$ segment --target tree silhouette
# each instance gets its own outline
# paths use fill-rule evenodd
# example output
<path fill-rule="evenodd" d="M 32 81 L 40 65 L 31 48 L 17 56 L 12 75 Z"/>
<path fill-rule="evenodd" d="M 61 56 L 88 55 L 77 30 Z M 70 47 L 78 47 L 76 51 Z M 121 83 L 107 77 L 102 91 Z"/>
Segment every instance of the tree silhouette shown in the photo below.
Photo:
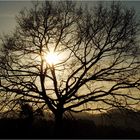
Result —
<path fill-rule="evenodd" d="M 30 107 L 30 105 L 26 103 L 22 103 L 22 102 L 21 100 L 20 105 L 21 110 L 19 115 L 21 119 L 22 118 L 24 120 L 22 126 L 23 124 L 24 129 L 31 128 L 33 120 L 33 109 L 31 105 Z"/>
<path fill-rule="evenodd" d="M 109 7 L 105 7 L 100 3 L 92 9 L 86 8 L 85 9 L 72 1 L 54 2 L 47 1 L 42 4 L 42 2 L 34 3 L 33 8 L 29 9 L 30 10 L 25 9 L 20 12 L 16 19 L 18 24 L 15 31 L 11 35 L 7 35 L 2 38 L 2 45 L 0 62 L 1 78 L 0 87 L 2 99 L 1 100 L 5 107 L 9 106 L 16 109 L 16 100 L 23 99 L 28 102 L 38 104 L 48 108 L 54 115 L 57 128 L 61 126 L 63 116 L 66 111 L 73 111 L 77 112 L 81 111 L 98 110 L 103 110 L 114 106 L 119 108 L 124 107 L 131 108 L 138 104 L 140 99 L 138 91 L 140 82 L 139 69 L 140 68 L 138 39 L 139 27 L 138 21 L 136 18 L 134 10 L 123 7 L 120 3 L 114 2 Z M 56 53 L 61 59 L 56 63 L 49 63 L 46 57 L 49 52 Z"/>

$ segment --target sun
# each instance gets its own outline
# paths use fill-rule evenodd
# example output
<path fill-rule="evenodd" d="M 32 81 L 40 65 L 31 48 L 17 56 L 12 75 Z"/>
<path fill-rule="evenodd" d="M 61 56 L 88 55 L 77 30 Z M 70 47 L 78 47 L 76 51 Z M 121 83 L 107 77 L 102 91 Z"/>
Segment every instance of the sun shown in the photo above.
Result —
<path fill-rule="evenodd" d="M 50 52 L 45 55 L 46 62 L 50 65 L 54 65 L 58 63 L 59 63 L 59 56 L 54 52 Z"/>

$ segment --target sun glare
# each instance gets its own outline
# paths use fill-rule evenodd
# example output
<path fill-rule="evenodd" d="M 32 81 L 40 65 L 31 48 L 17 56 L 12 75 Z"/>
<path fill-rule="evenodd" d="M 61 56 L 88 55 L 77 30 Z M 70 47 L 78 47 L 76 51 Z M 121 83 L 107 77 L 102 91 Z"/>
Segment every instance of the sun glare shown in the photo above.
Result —
<path fill-rule="evenodd" d="M 52 52 L 48 52 L 50 53 L 47 53 L 45 57 L 47 58 L 45 58 L 48 64 L 53 65 L 58 63 L 59 61 L 59 57 L 56 53 Z"/>

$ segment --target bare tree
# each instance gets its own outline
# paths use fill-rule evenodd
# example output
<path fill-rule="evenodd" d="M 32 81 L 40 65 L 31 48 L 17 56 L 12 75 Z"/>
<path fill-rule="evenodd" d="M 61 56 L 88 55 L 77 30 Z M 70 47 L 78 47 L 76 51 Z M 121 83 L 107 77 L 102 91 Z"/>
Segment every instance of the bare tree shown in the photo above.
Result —
<path fill-rule="evenodd" d="M 35 3 L 32 9 L 21 11 L 17 17 L 18 26 L 12 35 L 7 35 L 2 38 L 2 44 L 0 64 L 1 74 L 0 88 L 2 97 L 1 102 L 5 103 L 5 107 L 12 103 L 12 108 L 16 108 L 17 103 L 15 101 L 20 99 L 24 99 L 24 101 L 46 107 L 55 115 L 56 127 L 61 126 L 63 115 L 66 111 L 76 111 L 103 110 L 112 107 L 124 107 L 131 108 L 138 104 L 140 99 L 139 94 L 140 74 L 139 76 L 140 62 L 138 56 L 139 52 L 138 39 L 139 25 L 135 15 L 135 10 L 125 8 L 119 3 L 113 2 L 108 8 L 100 4 L 96 5 L 92 10 L 84 9 L 72 1 L 54 2 L 46 1 L 44 4 L 40 3 Z M 54 54 L 59 57 L 52 61 Z M 47 58 L 50 54 L 51 52 L 52 54 L 51 58 Z"/>

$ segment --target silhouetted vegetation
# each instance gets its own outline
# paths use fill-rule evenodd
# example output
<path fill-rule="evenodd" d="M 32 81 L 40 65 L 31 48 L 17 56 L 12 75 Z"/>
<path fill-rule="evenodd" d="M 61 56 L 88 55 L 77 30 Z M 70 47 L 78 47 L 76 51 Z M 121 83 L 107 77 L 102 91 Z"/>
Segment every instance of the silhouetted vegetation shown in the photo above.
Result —
<path fill-rule="evenodd" d="M 4 118 L 0 119 L 0 138 L 45 138 L 140 138 L 140 132 L 130 128 L 123 128 L 117 127 L 110 125 L 106 126 L 102 125 L 96 126 L 92 120 L 84 119 L 73 120 L 71 119 L 64 119 L 61 131 L 62 131 L 62 133 L 59 137 L 55 135 L 54 134 L 54 121 L 50 120 L 41 119 L 33 122 L 31 126 L 27 125 L 25 127 L 25 121 L 24 119 L 16 118 Z"/>
<path fill-rule="evenodd" d="M 134 111 L 137 104 L 138 106 L 140 102 L 140 96 L 139 92 L 140 88 L 140 78 L 139 39 L 139 23 L 136 17 L 134 9 L 129 9 L 122 6 L 120 2 L 113 2 L 107 7 L 103 4 L 99 3 L 90 9 L 79 5 L 73 1 L 46 1 L 42 2 L 34 2 L 32 8 L 22 10 L 16 18 L 17 22 L 17 28 L 9 35 L 4 35 L 1 40 L 2 42 L 0 56 L 0 111 L 2 112 L 12 110 L 19 112 L 20 110 L 20 119 L 5 119 L 1 120 L 2 126 L 5 126 L 2 131 L 12 130 L 17 129 L 10 135 L 6 135 L 7 137 L 16 134 L 20 134 L 24 137 L 64 137 L 76 137 L 80 138 L 89 137 L 111 137 L 117 135 L 117 137 L 125 135 L 127 131 L 116 128 L 109 127 L 95 127 L 94 123 L 90 124 L 87 120 L 81 121 L 68 120 L 64 119 L 66 112 L 98 111 L 102 112 L 114 107 L 121 109 L 124 108 L 133 108 Z M 43 119 L 39 118 L 36 125 L 34 124 L 35 120 L 34 115 L 35 111 L 43 115 L 43 110 L 49 111 L 53 114 L 54 122 L 47 122 Z M 51 63 L 45 58 L 51 53 L 61 56 L 61 60 L 55 63 Z M 25 101 L 21 105 L 19 101 Z"/>

